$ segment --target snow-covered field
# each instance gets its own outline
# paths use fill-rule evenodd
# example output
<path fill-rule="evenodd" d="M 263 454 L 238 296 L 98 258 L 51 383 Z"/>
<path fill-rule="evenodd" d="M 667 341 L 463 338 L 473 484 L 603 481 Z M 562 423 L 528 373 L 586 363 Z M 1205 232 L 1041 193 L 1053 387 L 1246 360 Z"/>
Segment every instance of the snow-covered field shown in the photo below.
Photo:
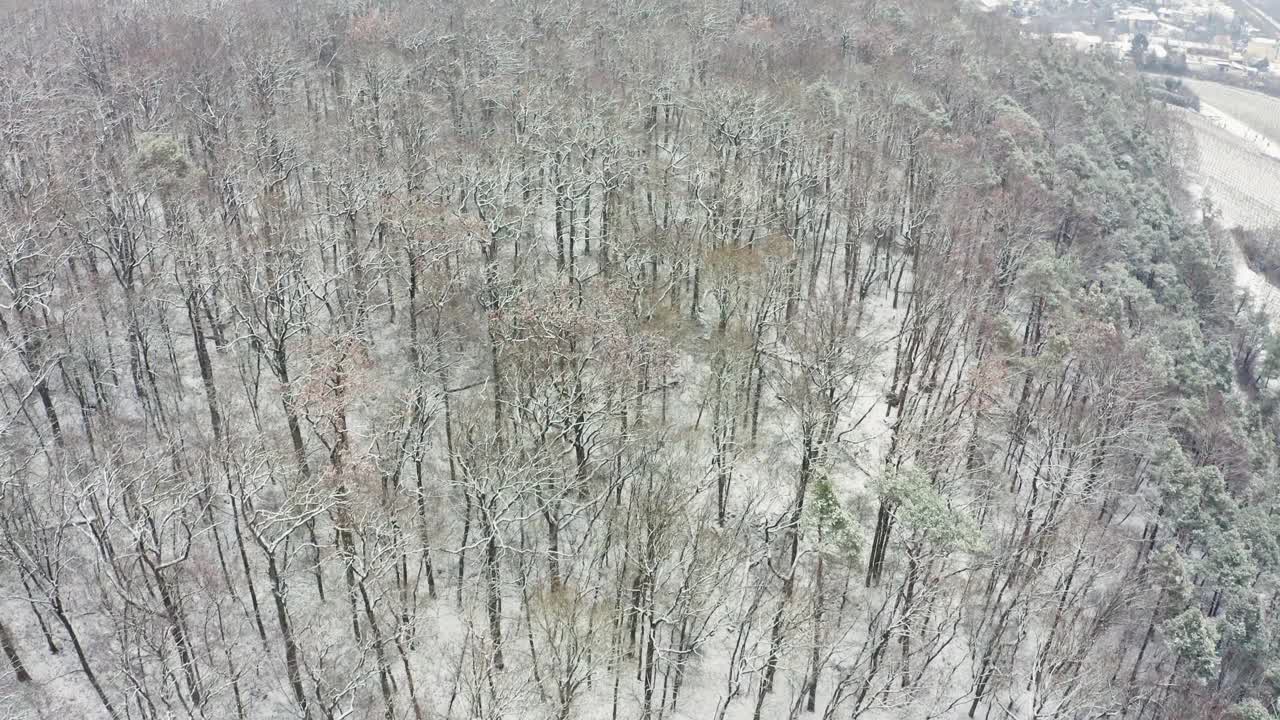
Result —
<path fill-rule="evenodd" d="M 1201 112 L 1181 111 L 1195 140 L 1197 161 L 1191 169 L 1195 183 L 1191 190 L 1198 198 L 1208 193 L 1223 225 L 1251 230 L 1280 223 L 1280 100 L 1254 92 L 1204 81 L 1187 81 L 1202 98 Z M 1280 291 L 1246 264 L 1242 255 L 1236 254 L 1236 282 L 1270 313 L 1280 312 Z"/>
<path fill-rule="evenodd" d="M 1222 114 L 1238 120 L 1243 128 L 1274 143 L 1280 143 L 1280 99 L 1255 91 L 1209 81 L 1185 79 L 1185 83 L 1200 96 L 1203 104 L 1202 111 L 1208 115 Z"/>
<path fill-rule="evenodd" d="M 1280 213 L 1280 148 L 1250 125 L 1234 116 L 1206 104 L 1201 113 L 1185 112 L 1184 116 L 1195 137 L 1198 161 L 1193 171 L 1196 180 L 1211 197 L 1216 208 L 1221 211 L 1223 222 L 1229 226 L 1239 225 L 1249 229 L 1273 224 Z"/>

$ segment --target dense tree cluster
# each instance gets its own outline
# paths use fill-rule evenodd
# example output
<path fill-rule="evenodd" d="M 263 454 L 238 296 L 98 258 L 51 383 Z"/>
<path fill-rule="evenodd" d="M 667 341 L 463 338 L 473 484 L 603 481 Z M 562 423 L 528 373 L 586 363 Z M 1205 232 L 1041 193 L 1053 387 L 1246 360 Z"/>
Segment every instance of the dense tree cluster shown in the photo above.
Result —
<path fill-rule="evenodd" d="M 0 57 L 0 503 L 0 716 L 7 718 L 816 718 L 1267 718 L 1280 699 L 1280 502 L 1269 321 L 1233 294 L 1230 239 L 1181 205 L 1179 134 L 1167 109 L 1120 68 L 933 0 L 614 0 L 248 0 L 54 1 L 8 11 Z"/>

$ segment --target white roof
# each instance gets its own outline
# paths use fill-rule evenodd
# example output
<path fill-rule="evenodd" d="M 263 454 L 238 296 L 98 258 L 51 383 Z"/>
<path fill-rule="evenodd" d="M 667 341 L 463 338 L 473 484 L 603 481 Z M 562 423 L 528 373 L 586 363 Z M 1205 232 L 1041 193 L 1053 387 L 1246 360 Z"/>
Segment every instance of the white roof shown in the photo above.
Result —
<path fill-rule="evenodd" d="M 1139 8 L 1129 8 L 1116 13 L 1116 18 L 1137 21 L 1150 21 L 1154 22 L 1159 19 L 1155 14 L 1147 10 Z"/>
<path fill-rule="evenodd" d="M 1074 44 L 1077 49 L 1086 50 L 1102 43 L 1102 37 L 1088 34 L 1078 31 L 1071 32 L 1061 32 L 1053 33 L 1054 38 L 1063 40 Z"/>

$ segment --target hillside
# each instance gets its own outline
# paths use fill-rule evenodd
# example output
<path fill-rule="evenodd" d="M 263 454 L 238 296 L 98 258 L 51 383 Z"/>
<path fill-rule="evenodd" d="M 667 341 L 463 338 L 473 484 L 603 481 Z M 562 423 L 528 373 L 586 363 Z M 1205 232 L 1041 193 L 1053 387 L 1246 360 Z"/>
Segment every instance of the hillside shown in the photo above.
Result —
<path fill-rule="evenodd" d="M 1183 189 L 1189 150 L 1179 120 L 1116 61 L 1020 36 L 1014 24 L 932 0 L 810 2 L 632 0 L 96 2 L 57 0 L 9 10 L 0 66 L 0 253 L 0 717 L 402 719 L 1145 718 L 1258 720 L 1278 713 L 1280 535 L 1274 387 L 1280 364 L 1269 319 L 1234 294 L 1231 238 L 1198 217 Z"/>

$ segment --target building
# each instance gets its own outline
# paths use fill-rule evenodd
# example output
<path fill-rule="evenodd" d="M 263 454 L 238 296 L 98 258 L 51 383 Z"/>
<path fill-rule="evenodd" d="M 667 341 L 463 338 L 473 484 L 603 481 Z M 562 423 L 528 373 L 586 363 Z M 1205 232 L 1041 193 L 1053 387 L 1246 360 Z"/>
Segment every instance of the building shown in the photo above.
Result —
<path fill-rule="evenodd" d="M 1185 28 L 1194 25 L 1196 18 L 1194 10 L 1186 8 L 1179 8 L 1163 7 L 1158 10 L 1158 14 L 1163 24 Z"/>
<path fill-rule="evenodd" d="M 1270 38 L 1257 37 L 1250 39 L 1244 53 L 1246 59 L 1251 64 L 1259 62 L 1264 59 L 1273 64 L 1280 61 L 1280 41 Z"/>
<path fill-rule="evenodd" d="M 1073 46 L 1076 49 L 1083 52 L 1087 52 L 1093 50 L 1102 46 L 1103 41 L 1101 37 L 1084 33 L 1079 31 L 1063 32 L 1053 33 L 1052 37 L 1056 41 L 1062 41 Z"/>
<path fill-rule="evenodd" d="M 1159 22 L 1159 16 L 1143 8 L 1131 7 L 1116 12 L 1113 21 L 1118 32 L 1150 34 L 1155 30 Z"/>
<path fill-rule="evenodd" d="M 1248 77 L 1257 73 L 1256 69 L 1238 62 L 1234 62 L 1222 60 L 1215 64 L 1221 76 L 1242 77 Z"/>
<path fill-rule="evenodd" d="M 1172 49 L 1177 49 L 1189 55 L 1194 55 L 1225 59 L 1229 57 L 1230 49 L 1219 45 L 1174 39 L 1161 40 L 1160 44 Z"/>

